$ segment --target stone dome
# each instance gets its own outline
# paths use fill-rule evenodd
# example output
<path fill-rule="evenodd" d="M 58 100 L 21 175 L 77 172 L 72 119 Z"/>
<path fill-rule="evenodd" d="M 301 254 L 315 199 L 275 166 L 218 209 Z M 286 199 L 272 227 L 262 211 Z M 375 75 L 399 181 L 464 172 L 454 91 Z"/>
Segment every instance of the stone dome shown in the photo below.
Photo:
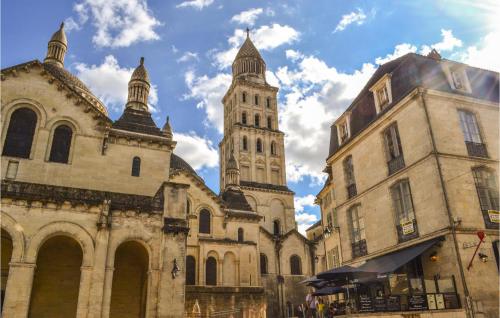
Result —
<path fill-rule="evenodd" d="M 61 23 L 60 28 L 60 29 L 55 32 L 52 36 L 50 40 L 51 42 L 53 41 L 57 41 L 67 46 L 67 39 L 64 30 L 64 23 Z"/>
<path fill-rule="evenodd" d="M 197 174 L 190 164 L 188 164 L 185 160 L 173 153 L 171 155 L 170 165 L 170 169 L 173 170 L 183 170 L 187 172 L 191 173 L 197 176 Z"/>
<path fill-rule="evenodd" d="M 144 81 L 148 83 L 150 82 L 148 73 L 144 65 L 144 57 L 141 57 L 140 61 L 140 65 L 135 69 L 131 77 L 131 81 L 136 80 L 140 80 Z"/>

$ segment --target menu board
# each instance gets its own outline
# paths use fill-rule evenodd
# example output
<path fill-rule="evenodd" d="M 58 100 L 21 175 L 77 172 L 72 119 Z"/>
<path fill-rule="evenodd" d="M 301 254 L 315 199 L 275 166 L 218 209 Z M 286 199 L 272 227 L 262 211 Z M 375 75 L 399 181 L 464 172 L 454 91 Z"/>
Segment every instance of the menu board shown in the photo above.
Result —
<path fill-rule="evenodd" d="M 387 311 L 401 311 L 401 307 L 400 300 L 399 296 L 388 296 L 387 299 Z"/>
<path fill-rule="evenodd" d="M 408 302 L 408 308 L 410 311 L 427 310 L 427 301 L 425 295 L 413 295 L 409 297 Z"/>
<path fill-rule="evenodd" d="M 386 301 L 384 297 L 375 297 L 375 300 L 374 298 L 373 303 L 375 311 L 380 312 L 386 311 L 387 310 Z"/>
<path fill-rule="evenodd" d="M 435 295 L 436 299 L 436 303 L 437 309 L 445 309 L 445 306 L 443 294 L 437 294 Z"/>
<path fill-rule="evenodd" d="M 444 300 L 445 308 L 448 309 L 454 309 L 459 308 L 459 302 L 458 298 L 456 294 L 443 294 L 444 296 Z"/>
<path fill-rule="evenodd" d="M 360 296 L 359 299 L 359 312 L 373 312 L 374 310 L 373 303 L 371 298 L 366 296 Z"/>
<path fill-rule="evenodd" d="M 428 309 L 431 310 L 436 310 L 437 308 L 435 295 L 433 294 L 427 294 L 427 299 Z"/>

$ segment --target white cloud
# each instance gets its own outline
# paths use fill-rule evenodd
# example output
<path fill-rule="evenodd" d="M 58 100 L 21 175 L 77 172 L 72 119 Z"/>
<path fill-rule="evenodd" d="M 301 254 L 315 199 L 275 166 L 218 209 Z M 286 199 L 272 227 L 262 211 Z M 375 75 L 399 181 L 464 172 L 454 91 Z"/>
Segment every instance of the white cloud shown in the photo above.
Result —
<path fill-rule="evenodd" d="M 186 62 L 194 60 L 198 61 L 199 59 L 198 54 L 193 52 L 187 51 L 179 58 L 177 60 L 178 63 L 182 62 Z"/>
<path fill-rule="evenodd" d="M 89 88 L 106 106 L 111 108 L 116 111 L 121 111 L 126 104 L 128 93 L 128 82 L 135 68 L 128 68 L 120 66 L 116 58 L 112 55 L 107 55 L 101 65 L 88 65 L 84 63 L 78 63 L 74 66 L 77 72 L 77 77 L 83 81 Z M 149 107 L 151 112 L 157 112 L 155 107 L 158 101 L 157 88 L 154 84 L 150 87 L 149 102 Z"/>
<path fill-rule="evenodd" d="M 232 17 L 231 21 L 240 24 L 244 24 L 249 26 L 253 26 L 258 17 L 263 13 L 263 9 L 261 8 L 253 8 L 242 12 Z"/>
<path fill-rule="evenodd" d="M 420 54 L 426 55 L 434 48 L 439 52 L 452 51 L 456 48 L 462 47 L 463 44 L 461 40 L 457 38 L 453 35 L 452 30 L 441 29 L 442 40 L 440 42 L 430 45 L 422 45 Z"/>
<path fill-rule="evenodd" d="M 308 195 L 300 197 L 298 196 L 294 197 L 294 202 L 295 210 L 298 214 L 299 213 L 303 212 L 305 207 L 308 206 L 314 206 L 315 196 L 311 194 L 308 194 Z"/>
<path fill-rule="evenodd" d="M 72 18 L 68 18 L 72 29 L 79 29 L 86 23 L 90 15 L 93 25 L 97 30 L 92 39 L 93 43 L 100 47 L 127 47 L 137 42 L 157 40 L 161 37 L 155 32 L 155 28 L 162 24 L 156 19 L 148 8 L 146 0 L 84 0 L 76 4 L 73 9 L 77 13 L 79 21 L 78 23 Z"/>
<path fill-rule="evenodd" d="M 500 50 L 500 43 L 498 40 L 500 37 L 500 31 L 494 31 L 489 33 L 476 45 L 471 46 L 466 49 L 465 53 L 461 54 L 460 60 L 463 62 L 471 65 L 477 67 L 495 71 L 500 72 L 500 60 L 498 57 Z"/>
<path fill-rule="evenodd" d="M 176 8 L 181 8 L 190 7 L 198 10 L 202 10 L 205 7 L 207 7 L 211 5 L 214 1 L 215 0 L 194 0 L 190 1 L 185 1 L 177 5 L 176 4 Z"/>
<path fill-rule="evenodd" d="M 210 140 L 206 138 L 198 136 L 193 132 L 186 133 L 174 133 L 174 140 L 178 142 L 174 152 L 188 162 L 194 169 L 198 170 L 204 168 L 213 168 L 218 166 L 218 152 L 216 148 Z"/>
<path fill-rule="evenodd" d="M 223 110 L 221 101 L 228 88 L 229 88 L 233 77 L 230 74 L 220 73 L 213 77 L 209 77 L 206 75 L 198 76 L 192 71 L 185 72 L 185 82 L 188 87 L 189 91 L 184 97 L 186 99 L 194 99 L 199 101 L 197 107 L 205 110 L 207 117 L 205 124 L 215 127 L 221 134 L 223 131 Z"/>
<path fill-rule="evenodd" d="M 64 29 L 66 32 L 70 32 L 74 30 L 80 30 L 81 28 L 81 26 L 71 17 L 64 19 Z"/>
<path fill-rule="evenodd" d="M 298 231 L 303 235 L 305 236 L 306 234 L 306 229 L 318 221 L 318 219 L 316 215 L 305 212 L 301 213 L 296 213 L 295 215 L 295 219 L 297 223 L 298 227 Z"/>
<path fill-rule="evenodd" d="M 285 44 L 289 44 L 299 40 L 300 34 L 297 30 L 287 25 L 281 25 L 276 23 L 271 25 L 265 25 L 251 32 L 252 41 L 259 50 L 269 51 Z M 215 61 L 219 68 L 225 68 L 231 65 L 239 49 L 246 37 L 246 32 L 242 29 L 236 29 L 233 34 L 228 40 L 230 48 L 224 51 L 216 51 L 213 55 Z"/>
<path fill-rule="evenodd" d="M 351 12 L 348 14 L 343 15 L 340 21 L 333 32 L 334 33 L 345 30 L 350 24 L 355 23 L 358 25 L 362 25 L 365 21 L 367 17 L 363 10 L 359 9 L 358 8 L 357 12 Z"/>

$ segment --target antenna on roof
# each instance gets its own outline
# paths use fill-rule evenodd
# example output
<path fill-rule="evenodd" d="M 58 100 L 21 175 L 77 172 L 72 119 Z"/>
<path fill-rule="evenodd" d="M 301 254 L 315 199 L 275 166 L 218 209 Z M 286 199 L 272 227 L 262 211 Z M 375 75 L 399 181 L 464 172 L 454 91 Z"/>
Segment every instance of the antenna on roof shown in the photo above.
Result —
<path fill-rule="evenodd" d="M 249 33 L 250 29 L 248 27 L 246 28 L 247 38 L 249 38 Z"/>

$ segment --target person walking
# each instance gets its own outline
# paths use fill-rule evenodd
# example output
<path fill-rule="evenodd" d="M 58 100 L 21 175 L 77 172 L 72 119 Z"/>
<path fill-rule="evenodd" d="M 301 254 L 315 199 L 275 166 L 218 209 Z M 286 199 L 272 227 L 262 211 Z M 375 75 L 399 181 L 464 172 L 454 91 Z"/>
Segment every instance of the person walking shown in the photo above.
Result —
<path fill-rule="evenodd" d="M 320 298 L 317 303 L 317 317 L 320 318 L 324 318 L 325 306 L 323 299 Z"/>
<path fill-rule="evenodd" d="M 311 292 L 309 292 L 306 297 L 307 311 L 307 318 L 316 318 L 316 308 L 317 302 L 316 297 L 313 296 Z"/>

